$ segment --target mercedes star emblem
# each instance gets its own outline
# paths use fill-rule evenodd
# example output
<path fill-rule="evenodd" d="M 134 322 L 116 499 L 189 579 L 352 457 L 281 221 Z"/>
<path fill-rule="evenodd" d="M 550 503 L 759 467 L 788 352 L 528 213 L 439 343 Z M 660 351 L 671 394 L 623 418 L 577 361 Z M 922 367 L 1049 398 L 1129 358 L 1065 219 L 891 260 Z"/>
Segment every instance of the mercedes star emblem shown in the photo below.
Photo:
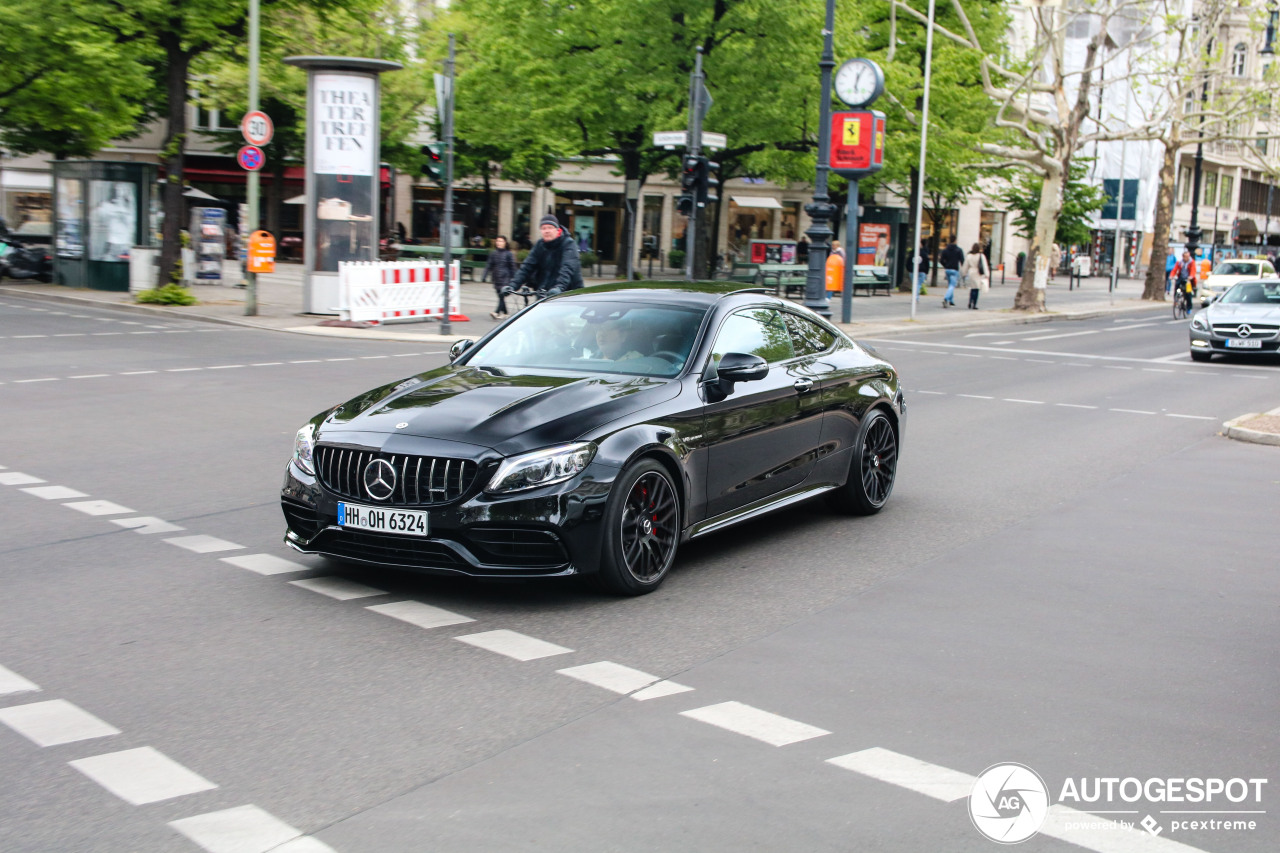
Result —
<path fill-rule="evenodd" d="M 395 429 L 403 429 L 410 425 L 406 422 L 400 422 L 395 425 Z"/>
<path fill-rule="evenodd" d="M 394 492 L 396 481 L 396 473 L 394 468 L 388 461 L 381 459 L 374 459 L 364 468 L 363 481 L 366 493 L 375 500 L 384 501 L 390 498 Z"/>
<path fill-rule="evenodd" d="M 1241 338 L 1247 338 L 1251 336 L 1252 332 L 1251 326 L 1247 324 L 1241 324 L 1236 331 L 1237 335 Z"/>

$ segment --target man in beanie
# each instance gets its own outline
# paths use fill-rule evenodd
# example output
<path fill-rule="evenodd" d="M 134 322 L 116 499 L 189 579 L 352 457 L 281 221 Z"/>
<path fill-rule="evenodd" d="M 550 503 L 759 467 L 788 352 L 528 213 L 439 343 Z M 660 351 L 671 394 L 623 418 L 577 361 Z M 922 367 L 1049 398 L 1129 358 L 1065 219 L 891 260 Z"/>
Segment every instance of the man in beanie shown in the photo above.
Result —
<path fill-rule="evenodd" d="M 514 290 L 525 287 L 551 295 L 583 286 L 583 282 L 577 245 L 562 227 L 554 215 L 549 214 L 540 219 L 541 240 L 534 245 L 512 280 L 510 287 Z"/>

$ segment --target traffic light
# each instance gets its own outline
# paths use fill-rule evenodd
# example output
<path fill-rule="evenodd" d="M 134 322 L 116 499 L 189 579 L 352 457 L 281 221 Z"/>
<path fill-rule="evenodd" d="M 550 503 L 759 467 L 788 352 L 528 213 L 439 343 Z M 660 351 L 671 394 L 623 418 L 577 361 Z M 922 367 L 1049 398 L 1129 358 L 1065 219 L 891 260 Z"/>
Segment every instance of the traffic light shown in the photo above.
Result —
<path fill-rule="evenodd" d="M 714 173 L 721 167 L 718 162 L 710 161 L 706 156 L 700 156 L 699 161 L 697 188 L 698 186 L 697 201 L 698 207 L 704 207 L 708 204 L 718 203 L 718 192 L 719 182 Z"/>
<path fill-rule="evenodd" d="M 694 196 L 686 192 L 679 196 L 677 202 L 677 210 L 681 215 L 688 216 L 692 214 L 694 207 Z"/>
<path fill-rule="evenodd" d="M 692 195 L 696 195 L 699 178 L 699 171 L 701 162 L 703 158 L 692 156 L 686 156 L 683 160 L 681 180 L 681 187 L 686 194 Z"/>
<path fill-rule="evenodd" d="M 439 184 L 444 184 L 444 160 L 445 144 L 441 142 L 435 142 L 421 146 L 420 151 L 424 158 L 422 168 L 424 175 L 429 179 Z"/>

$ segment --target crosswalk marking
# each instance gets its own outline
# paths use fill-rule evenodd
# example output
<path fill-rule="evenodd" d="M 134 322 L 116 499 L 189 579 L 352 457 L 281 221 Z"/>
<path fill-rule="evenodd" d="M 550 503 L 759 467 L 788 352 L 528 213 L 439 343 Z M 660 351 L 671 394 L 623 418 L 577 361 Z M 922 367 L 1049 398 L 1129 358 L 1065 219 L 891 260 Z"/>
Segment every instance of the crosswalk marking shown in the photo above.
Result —
<path fill-rule="evenodd" d="M 422 628 L 428 629 L 476 621 L 473 619 L 416 601 L 402 601 L 366 607 L 366 609 L 407 622 Z"/>
<path fill-rule="evenodd" d="M 782 746 L 829 734 L 829 731 L 799 722 L 734 701 L 722 703 L 681 712 L 681 715 L 776 746 Z"/>
<path fill-rule="evenodd" d="M 828 763 L 946 802 L 952 802 L 969 796 L 977 777 L 926 762 L 882 748 L 876 747 L 828 759 Z"/>
<path fill-rule="evenodd" d="M 149 746 L 132 749 L 71 761 L 70 765 L 121 799 L 133 805 L 147 804 L 219 787 Z"/>
<path fill-rule="evenodd" d="M 506 629 L 499 629 L 491 631 L 455 637 L 456 640 L 521 661 L 526 661 L 569 653 L 574 650 Z"/>
<path fill-rule="evenodd" d="M 385 591 L 337 577 L 318 577 L 292 581 L 288 582 L 292 585 L 339 600 L 348 600 L 365 597 L 384 595 Z"/>
<path fill-rule="evenodd" d="M 220 551 L 240 549 L 244 547 L 240 545 L 208 535 L 199 534 L 190 536 L 170 538 L 163 541 L 196 553 L 211 553 Z"/>
<path fill-rule="evenodd" d="M 44 747 L 119 734 L 119 730 L 70 702 L 60 699 L 0 709 L 0 722 L 39 746 Z"/>
<path fill-rule="evenodd" d="M 21 692 L 38 691 L 41 689 L 35 683 L 0 665 L 0 695 L 4 695 Z"/>
<path fill-rule="evenodd" d="M 169 825 L 209 853 L 308 853 L 332 853 L 332 848 L 316 839 L 302 836 L 301 832 L 257 806 L 247 805 L 172 821 Z"/>

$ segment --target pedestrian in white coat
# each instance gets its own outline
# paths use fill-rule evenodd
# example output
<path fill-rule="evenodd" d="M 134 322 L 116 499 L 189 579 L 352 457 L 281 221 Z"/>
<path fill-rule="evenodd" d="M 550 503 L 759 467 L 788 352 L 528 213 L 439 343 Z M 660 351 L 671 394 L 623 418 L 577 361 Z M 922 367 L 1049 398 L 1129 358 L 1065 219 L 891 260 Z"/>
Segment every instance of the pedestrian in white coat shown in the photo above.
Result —
<path fill-rule="evenodd" d="M 990 269 L 980 243 L 974 243 L 965 259 L 963 270 L 963 276 L 970 289 L 968 308 L 976 310 L 980 292 L 989 289 L 989 281 Z"/>

